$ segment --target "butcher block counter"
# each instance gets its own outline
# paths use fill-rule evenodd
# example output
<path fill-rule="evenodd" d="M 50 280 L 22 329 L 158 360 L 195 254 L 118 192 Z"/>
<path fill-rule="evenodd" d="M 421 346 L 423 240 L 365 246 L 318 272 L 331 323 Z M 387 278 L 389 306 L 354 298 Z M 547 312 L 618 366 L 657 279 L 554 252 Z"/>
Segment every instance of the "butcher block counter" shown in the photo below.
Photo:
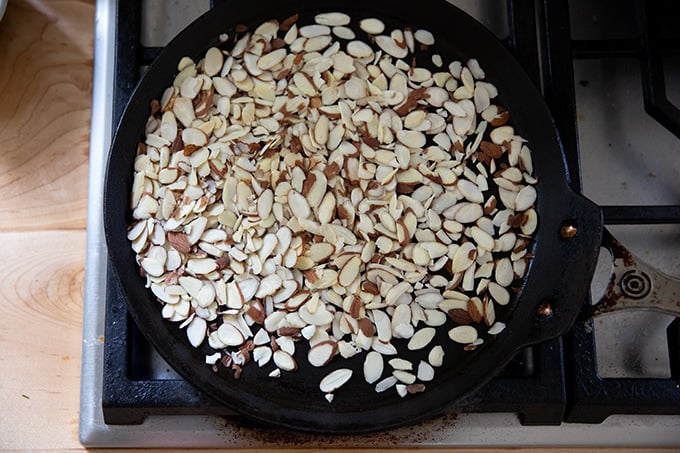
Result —
<path fill-rule="evenodd" d="M 83 287 L 84 280 L 89 132 L 93 59 L 94 1 L 11 0 L 0 27 L 0 189 L 0 305 L 2 312 L 0 319 L 0 449 L 81 450 L 78 436 L 80 370 L 81 364 Z"/>

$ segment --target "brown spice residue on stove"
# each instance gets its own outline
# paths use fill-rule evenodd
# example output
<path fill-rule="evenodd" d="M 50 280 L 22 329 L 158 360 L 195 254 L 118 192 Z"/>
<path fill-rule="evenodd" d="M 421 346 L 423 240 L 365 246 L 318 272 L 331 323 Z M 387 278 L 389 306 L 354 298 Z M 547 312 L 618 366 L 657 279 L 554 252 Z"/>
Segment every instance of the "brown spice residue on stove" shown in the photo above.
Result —
<path fill-rule="evenodd" d="M 616 284 L 616 275 L 612 275 L 605 294 L 602 298 L 597 304 L 593 306 L 589 316 L 596 316 L 603 313 L 608 312 L 614 309 L 622 295 L 615 290 Z"/>
<path fill-rule="evenodd" d="M 268 426 L 234 416 L 224 416 L 225 435 L 233 442 L 256 439 L 260 444 L 291 447 L 322 446 L 326 448 L 346 448 L 359 447 L 367 445 L 384 448 L 416 445 L 426 443 L 435 443 L 440 436 L 445 434 L 454 427 L 458 419 L 458 414 L 444 414 L 416 424 L 382 432 L 352 435 L 332 434 L 317 434 L 292 431 L 288 429 Z"/>
<path fill-rule="evenodd" d="M 616 288 L 616 274 L 613 274 L 607 287 L 605 294 L 599 302 L 593 306 L 588 315 L 592 317 L 615 310 L 619 300 L 624 296 Z M 616 239 L 605 231 L 603 239 L 603 244 L 610 252 L 614 261 L 618 259 L 622 260 L 625 267 L 635 266 L 635 256 Z"/>
<path fill-rule="evenodd" d="M 631 252 L 622 245 L 619 241 L 614 238 L 610 236 L 607 241 L 609 246 L 608 248 L 612 254 L 614 260 L 618 259 L 622 259 L 624 266 L 631 266 L 635 264 L 635 259 Z"/>
<path fill-rule="evenodd" d="M 339 448 L 364 445 L 373 445 L 378 444 L 382 446 L 394 447 L 405 441 L 393 432 L 351 435 L 329 434 L 317 434 L 300 432 L 282 428 L 273 427 L 233 417 L 225 417 L 225 428 L 231 431 L 231 439 L 237 438 L 246 440 L 255 438 L 260 444 L 269 445 L 284 446 L 288 447 L 321 446 L 325 448 Z"/>

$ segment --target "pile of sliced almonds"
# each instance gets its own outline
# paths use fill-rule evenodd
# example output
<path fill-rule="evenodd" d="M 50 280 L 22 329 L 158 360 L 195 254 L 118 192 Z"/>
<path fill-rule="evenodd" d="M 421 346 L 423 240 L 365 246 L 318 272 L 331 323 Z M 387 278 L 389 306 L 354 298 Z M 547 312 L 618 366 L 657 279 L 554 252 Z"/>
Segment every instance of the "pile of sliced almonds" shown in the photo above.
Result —
<path fill-rule="evenodd" d="M 444 347 L 434 343 L 438 329 L 446 329 L 451 340 L 471 351 L 506 326 L 495 318 L 495 308 L 511 302 L 510 286 L 526 274 L 531 238 L 537 226 L 535 178 L 529 148 L 508 123 L 509 113 L 493 102 L 498 94 L 475 59 L 444 65 L 441 55 L 428 53 L 435 40 L 428 30 L 388 29 L 379 18 L 362 18 L 351 27 L 352 18 L 341 12 L 319 13 L 312 24 L 298 24 L 298 17 L 264 22 L 252 31 L 240 26 L 232 40 L 222 35 L 223 48 L 210 48 L 200 62 L 182 58 L 175 81 L 151 107 L 144 142 L 139 144 L 132 191 L 133 222 L 128 235 L 149 288 L 162 304 L 162 317 L 179 323 L 195 348 L 207 341 L 214 352 L 206 356 L 206 364 L 232 368 L 237 378 L 245 364 L 270 368 L 272 378 L 295 370 L 302 359 L 317 367 L 364 353 L 363 379 L 381 392 L 393 387 L 401 396 L 422 391 L 444 361 Z M 334 369 L 319 384 L 329 402 L 337 389 L 352 379 L 352 369 Z M 401 345 L 410 353 L 423 351 L 419 364 L 403 359 Z M 298 352 L 301 343 L 308 343 L 306 357 Z"/>

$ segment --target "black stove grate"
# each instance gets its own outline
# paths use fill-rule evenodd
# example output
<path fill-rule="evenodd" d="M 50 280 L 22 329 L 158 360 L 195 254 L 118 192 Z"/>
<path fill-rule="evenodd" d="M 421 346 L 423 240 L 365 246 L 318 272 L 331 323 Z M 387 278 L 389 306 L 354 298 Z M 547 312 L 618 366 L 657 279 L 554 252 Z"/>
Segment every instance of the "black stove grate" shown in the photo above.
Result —
<path fill-rule="evenodd" d="M 565 418 L 566 422 L 600 423 L 613 414 L 680 414 L 680 319 L 675 319 L 667 328 L 667 336 L 671 375 L 669 379 L 647 378 L 602 378 L 598 374 L 594 329 L 592 320 L 578 321 L 565 338 L 565 350 L 567 354 L 568 402 Z M 677 5 L 670 1 L 634 0 L 616 6 L 628 9 L 636 20 L 638 39 L 573 40 L 567 32 L 558 38 L 564 41 L 562 48 L 548 58 L 569 61 L 571 78 L 569 87 L 573 87 L 572 58 L 606 58 L 637 57 L 640 61 L 641 80 L 645 111 L 663 126 L 680 138 L 680 110 L 667 98 L 663 56 L 680 55 L 680 40 L 674 20 L 677 15 Z M 627 206 L 602 206 L 605 225 L 621 225 L 680 224 L 680 205 L 650 206 L 631 205 Z M 556 29 L 569 30 L 569 12 L 566 0 L 555 2 L 545 0 L 546 21 L 555 20 Z M 564 107 L 574 112 L 572 105 Z M 550 14 L 548 7 L 557 9 Z M 574 115 L 570 121 L 577 123 Z M 674 31 L 675 37 L 667 36 Z M 550 105 L 553 112 L 557 106 Z"/>
<path fill-rule="evenodd" d="M 521 351 L 500 375 L 455 407 L 451 412 L 509 412 L 519 414 L 521 423 L 529 425 L 557 425 L 564 421 L 598 422 L 613 413 L 680 413 L 680 395 L 676 387 L 674 399 L 669 391 L 678 384 L 680 338 L 677 320 L 669 331 L 670 350 L 674 356 L 672 380 L 650 380 L 600 379 L 597 374 L 593 333 L 586 323 L 578 324 L 569 335 Z M 103 413 L 106 424 L 138 424 L 148 415 L 229 415 L 229 411 L 181 379 L 158 379 L 150 370 L 152 348 L 129 316 L 118 282 L 109 268 L 107 273 L 106 316 L 106 337 L 104 361 Z M 586 56 L 591 48 L 607 55 L 610 43 L 576 42 L 571 39 L 568 0 L 507 0 L 509 36 L 506 42 L 543 94 L 552 112 L 563 143 L 572 188 L 578 191 L 581 187 L 572 56 Z M 137 82 L 142 68 L 153 60 L 161 49 L 141 46 L 141 2 L 120 2 L 116 19 L 117 35 L 113 122 L 115 127 Z M 614 222 L 638 223 L 680 220 L 680 207 L 608 207 L 604 209 L 605 218 Z M 612 54 L 621 50 L 613 45 Z"/>

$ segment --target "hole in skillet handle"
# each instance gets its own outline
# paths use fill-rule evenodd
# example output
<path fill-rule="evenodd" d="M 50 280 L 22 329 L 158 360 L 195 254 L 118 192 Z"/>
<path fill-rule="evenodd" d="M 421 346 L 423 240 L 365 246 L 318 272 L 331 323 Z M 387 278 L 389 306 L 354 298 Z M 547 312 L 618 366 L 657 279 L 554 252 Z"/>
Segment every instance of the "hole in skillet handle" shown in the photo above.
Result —
<path fill-rule="evenodd" d="M 532 331 L 529 337 L 529 344 L 545 341 L 563 334 L 573 325 L 583 305 L 588 304 L 590 285 L 595 269 L 603 231 L 602 214 L 599 207 L 584 197 L 568 190 L 568 204 L 564 210 L 568 214 L 558 227 L 546 233 L 554 235 L 553 242 L 552 259 L 554 279 L 548 280 L 553 284 L 545 287 L 543 296 L 537 298 Z"/>

